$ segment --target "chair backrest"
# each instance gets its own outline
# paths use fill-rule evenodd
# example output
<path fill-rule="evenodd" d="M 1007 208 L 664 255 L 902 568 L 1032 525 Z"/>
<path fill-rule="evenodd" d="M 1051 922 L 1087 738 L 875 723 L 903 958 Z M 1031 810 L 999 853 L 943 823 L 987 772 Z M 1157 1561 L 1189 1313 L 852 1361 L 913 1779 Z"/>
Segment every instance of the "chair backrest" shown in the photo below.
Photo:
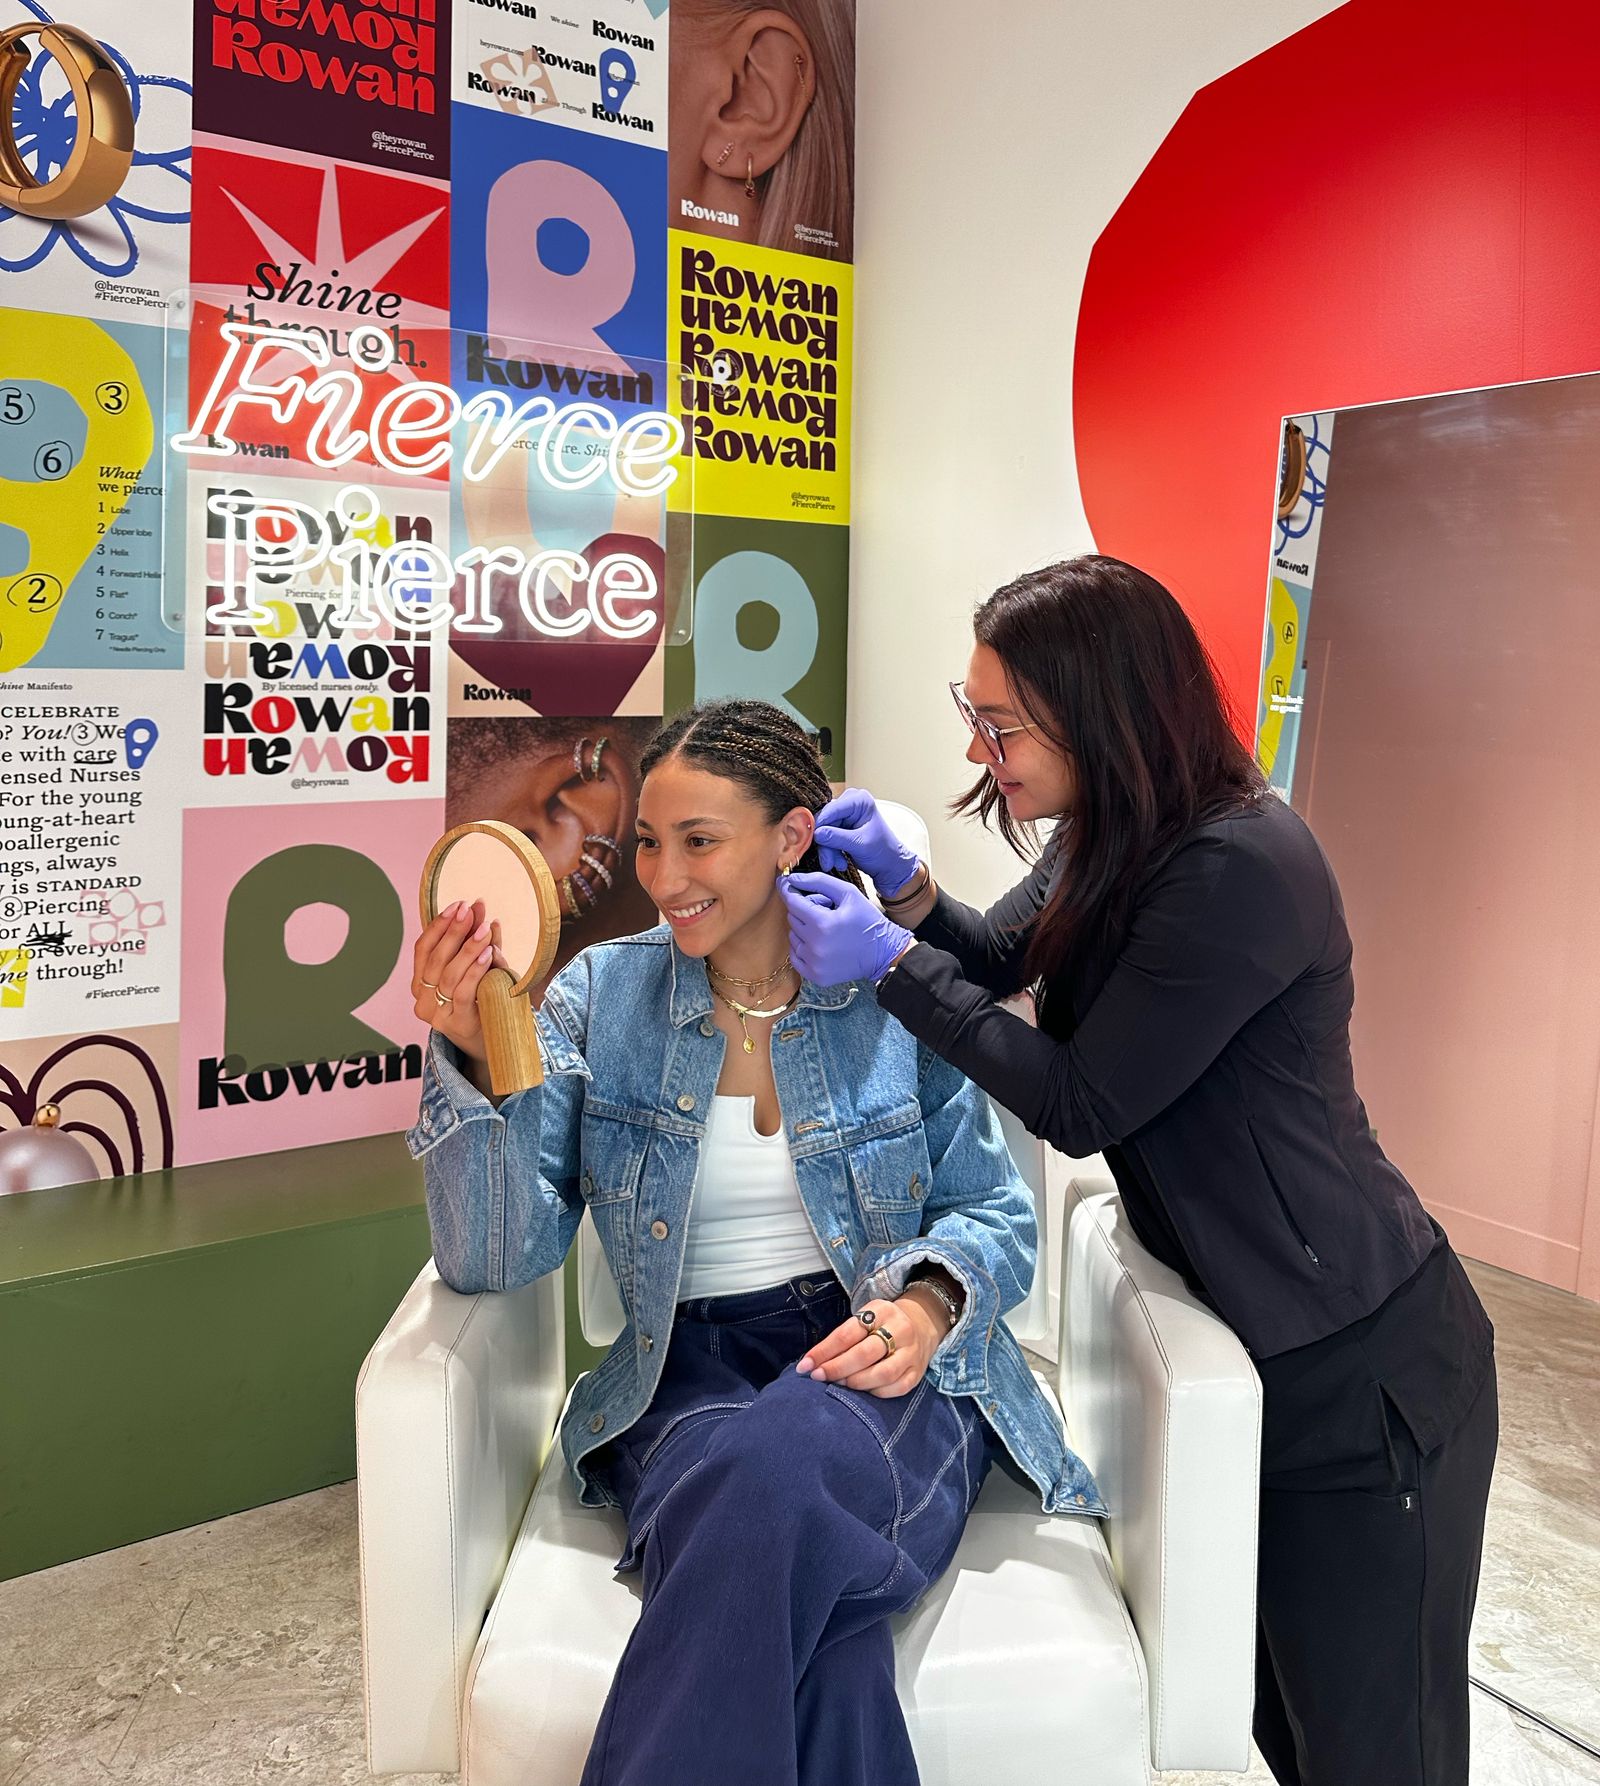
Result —
<path fill-rule="evenodd" d="M 1048 1349 L 1053 1342 L 1049 1312 L 1049 1287 L 1052 1281 L 1049 1257 L 1044 1145 L 1028 1133 L 1016 1116 L 996 1105 L 1009 1148 L 1035 1199 L 1039 1252 L 1033 1288 L 1026 1302 L 1012 1313 L 1009 1324 L 1020 1343 Z M 580 1325 L 584 1338 L 593 1346 L 608 1346 L 622 1331 L 625 1316 L 592 1219 L 586 1214 L 577 1240 L 577 1288 Z M 879 810 L 900 841 L 931 865 L 931 844 L 927 824 L 915 810 L 898 802 L 879 800 Z"/>
<path fill-rule="evenodd" d="M 608 1346 L 622 1333 L 625 1319 L 619 1296 L 591 1215 L 586 1211 L 577 1238 L 577 1289 L 580 1326 L 584 1339 L 593 1346 Z"/>

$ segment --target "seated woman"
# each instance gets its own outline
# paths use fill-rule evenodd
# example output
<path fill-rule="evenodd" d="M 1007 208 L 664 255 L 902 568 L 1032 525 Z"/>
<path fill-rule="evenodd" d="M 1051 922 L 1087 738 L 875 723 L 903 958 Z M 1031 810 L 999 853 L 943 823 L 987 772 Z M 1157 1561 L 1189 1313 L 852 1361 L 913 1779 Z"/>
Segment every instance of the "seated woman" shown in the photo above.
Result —
<path fill-rule="evenodd" d="M 870 984 L 817 988 L 794 973 L 777 875 L 816 862 L 811 832 L 831 789 L 808 736 L 777 708 L 752 700 L 698 706 L 666 723 L 643 754 L 636 871 L 666 925 L 586 949 L 550 983 L 539 1017 L 546 1083 L 495 1102 L 490 1096 L 474 991 L 493 954 L 482 904 L 440 912 L 415 948 L 416 1013 L 434 1028 L 412 1153 L 423 1156 L 436 1266 L 447 1284 L 466 1292 L 515 1288 L 560 1267 L 588 1207 L 614 1274 L 627 1324 L 602 1364 L 575 1387 L 560 1434 L 584 1504 L 620 1507 L 629 1533 L 619 1570 L 642 1568 L 642 1614 L 620 1662 L 587 1761 L 584 1786 L 905 1786 L 917 1776 L 896 1694 L 889 1616 L 908 1607 L 949 1564 L 992 1455 L 1035 1487 L 1045 1509 L 1100 1514 L 1105 1508 L 1001 1317 L 1028 1293 L 1036 1254 L 1035 1214 L 984 1096 L 880 1010 Z"/>

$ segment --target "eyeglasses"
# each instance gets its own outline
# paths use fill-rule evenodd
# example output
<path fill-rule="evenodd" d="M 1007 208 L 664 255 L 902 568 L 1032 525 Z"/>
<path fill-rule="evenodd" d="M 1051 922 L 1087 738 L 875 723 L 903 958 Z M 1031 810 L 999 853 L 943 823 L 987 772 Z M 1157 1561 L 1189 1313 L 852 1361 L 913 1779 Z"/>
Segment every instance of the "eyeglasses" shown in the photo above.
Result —
<path fill-rule="evenodd" d="M 998 727 L 978 714 L 966 694 L 963 685 L 958 681 L 951 681 L 949 687 L 956 705 L 970 732 L 982 738 L 985 747 L 998 766 L 1005 763 L 1004 738 L 1011 733 L 1034 730 L 1026 723 L 1005 727 Z"/>

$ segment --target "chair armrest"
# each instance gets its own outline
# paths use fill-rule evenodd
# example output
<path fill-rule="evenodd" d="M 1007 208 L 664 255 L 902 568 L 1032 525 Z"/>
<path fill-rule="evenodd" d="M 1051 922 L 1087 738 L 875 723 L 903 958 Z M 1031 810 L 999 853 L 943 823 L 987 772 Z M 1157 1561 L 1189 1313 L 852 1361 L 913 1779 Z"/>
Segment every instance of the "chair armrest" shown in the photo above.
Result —
<path fill-rule="evenodd" d="M 1144 1650 L 1151 1691 L 1151 1762 L 1156 1769 L 1243 1771 L 1248 1765 L 1255 1662 L 1255 1585 L 1260 1442 L 1261 1385 L 1238 1337 L 1134 1238 L 1112 1180 L 1079 1175 L 1069 1184 L 1062 1283 L 1059 1391 L 1073 1443 L 1090 1465 L 1112 1512 L 1105 1529 L 1113 1564 Z"/>
<path fill-rule="evenodd" d="M 1019 1344 L 1042 1355 L 1054 1350 L 1055 1340 L 1050 1321 L 1051 1284 L 1050 1257 L 1051 1248 L 1046 1175 L 1050 1150 L 1047 1145 L 1029 1132 L 1018 1116 L 994 1099 L 990 1100 L 1012 1159 L 1033 1198 L 1036 1221 L 1036 1268 L 1030 1292 L 1023 1302 L 1007 1314 L 1007 1324 Z"/>
<path fill-rule="evenodd" d="M 460 1717 L 467 1669 L 552 1435 L 565 1393 L 563 1294 L 559 1271 L 512 1292 L 461 1295 L 446 1287 L 429 1261 L 365 1359 L 355 1388 L 361 1616 L 368 1758 L 371 1773 L 456 1772 L 460 1765 Z"/>

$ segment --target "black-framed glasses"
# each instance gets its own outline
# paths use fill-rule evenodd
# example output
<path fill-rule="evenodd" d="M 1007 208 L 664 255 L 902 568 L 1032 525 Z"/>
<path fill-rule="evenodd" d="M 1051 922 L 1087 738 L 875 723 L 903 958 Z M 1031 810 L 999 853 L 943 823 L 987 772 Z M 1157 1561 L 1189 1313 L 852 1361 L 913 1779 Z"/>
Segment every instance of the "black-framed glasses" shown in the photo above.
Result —
<path fill-rule="evenodd" d="M 982 738 L 986 749 L 998 766 L 1005 763 L 1004 738 L 1011 733 L 1034 729 L 1025 723 L 1001 728 L 979 714 L 970 701 L 961 682 L 953 680 L 948 684 L 955 703 L 970 732 Z"/>

